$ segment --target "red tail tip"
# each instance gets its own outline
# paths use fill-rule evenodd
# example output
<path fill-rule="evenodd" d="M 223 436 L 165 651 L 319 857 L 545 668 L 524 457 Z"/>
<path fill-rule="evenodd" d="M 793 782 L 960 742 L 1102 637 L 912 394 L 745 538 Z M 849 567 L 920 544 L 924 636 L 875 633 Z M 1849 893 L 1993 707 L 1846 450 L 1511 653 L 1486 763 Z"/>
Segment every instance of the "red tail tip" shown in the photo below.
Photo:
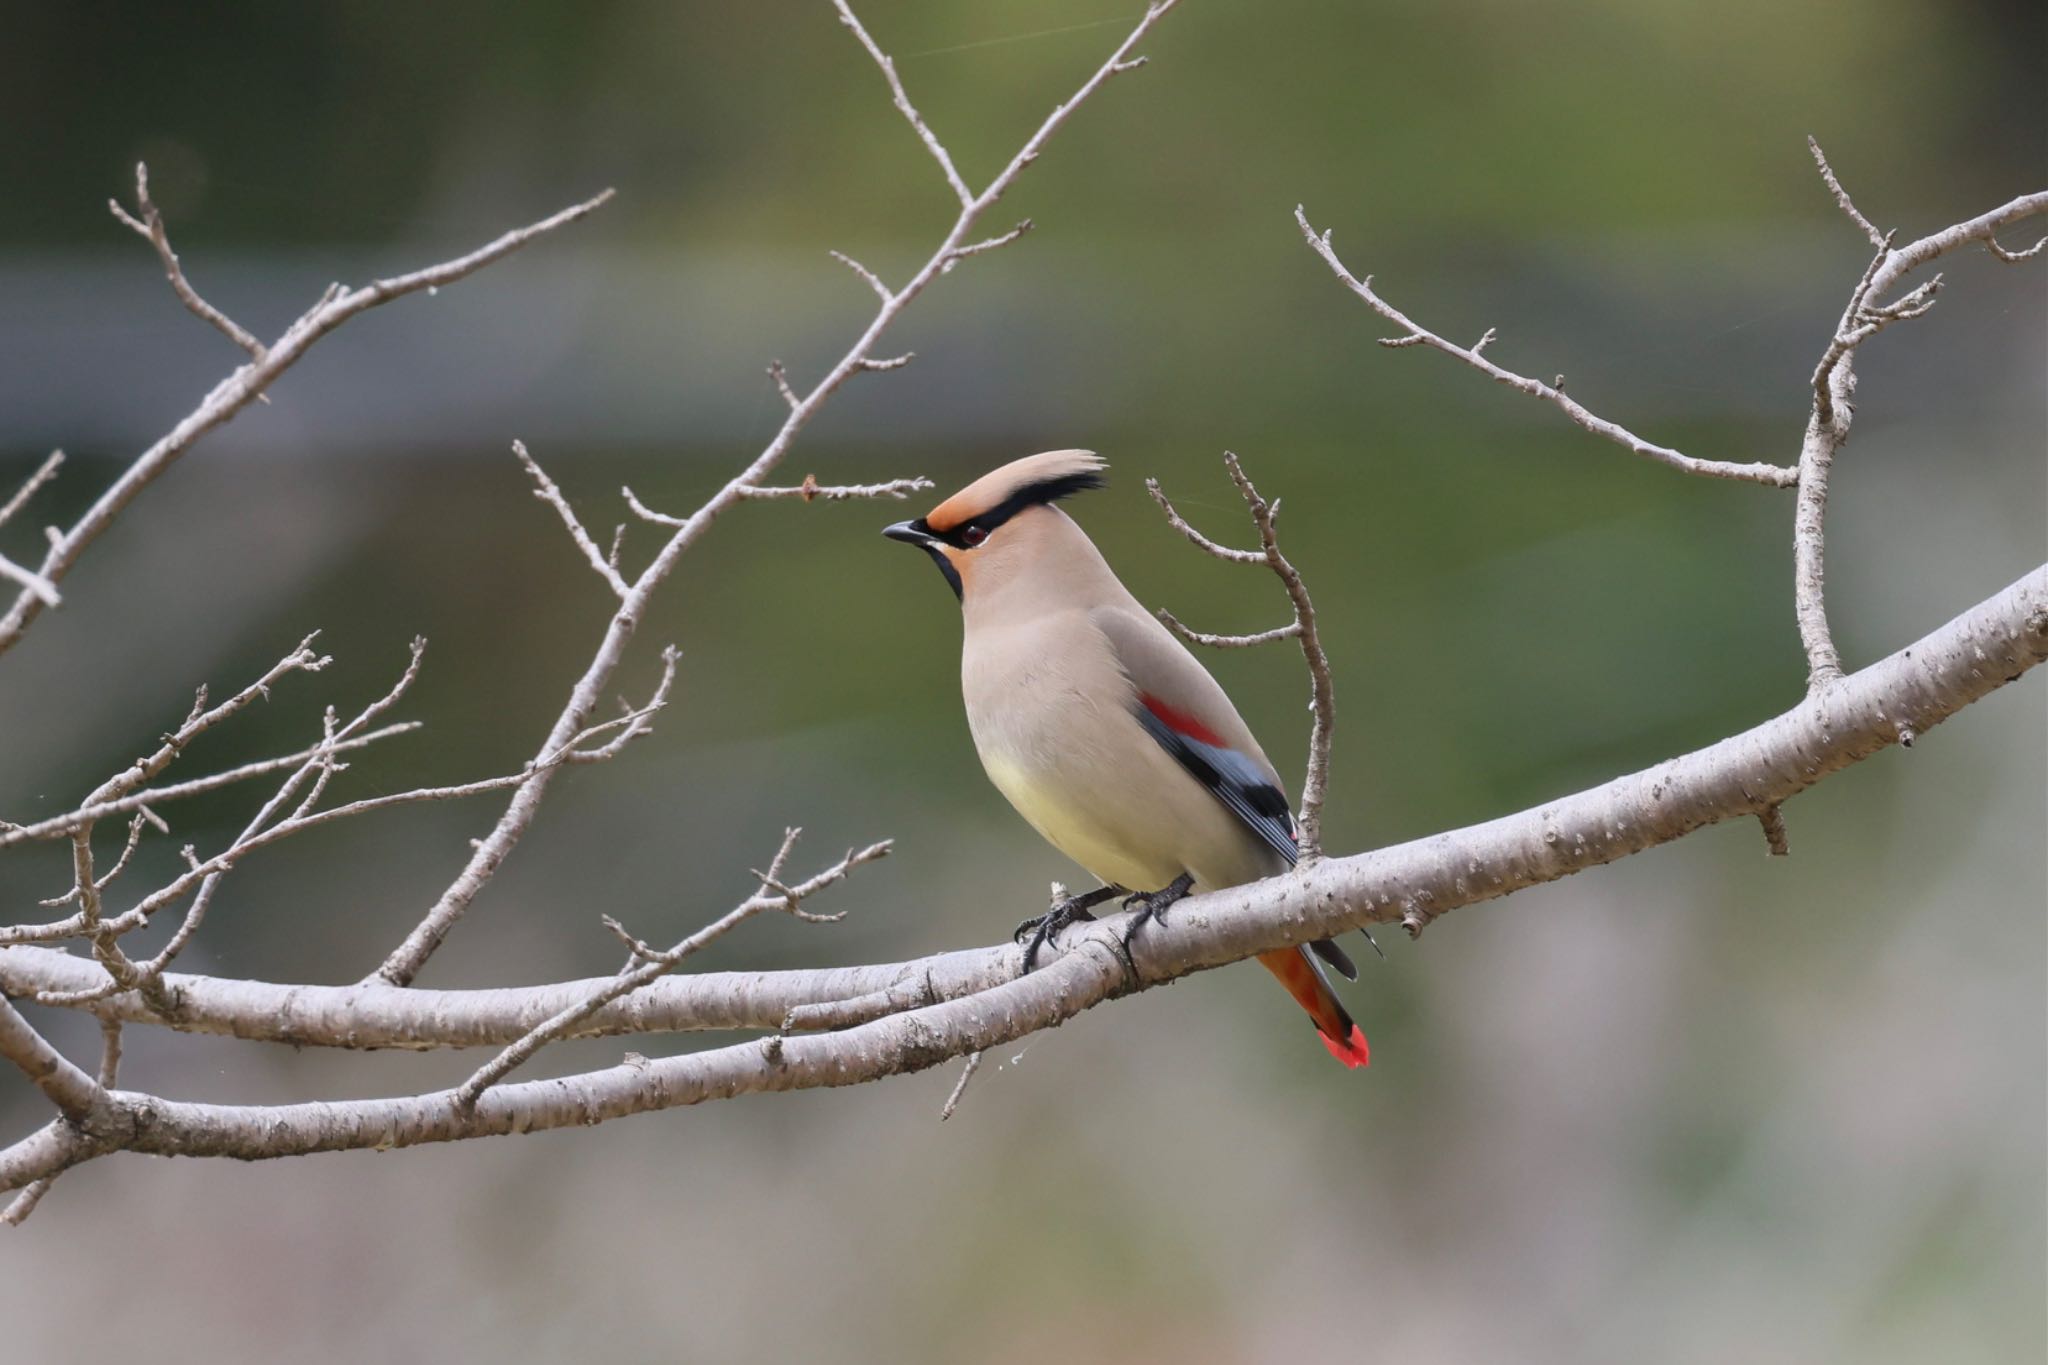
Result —
<path fill-rule="evenodd" d="M 1318 1031 L 1318 1037 L 1328 1051 L 1348 1068 L 1355 1069 L 1370 1066 L 1370 1050 L 1367 1040 L 1360 1027 L 1354 1024 L 1348 1038 L 1341 1043 Z"/>

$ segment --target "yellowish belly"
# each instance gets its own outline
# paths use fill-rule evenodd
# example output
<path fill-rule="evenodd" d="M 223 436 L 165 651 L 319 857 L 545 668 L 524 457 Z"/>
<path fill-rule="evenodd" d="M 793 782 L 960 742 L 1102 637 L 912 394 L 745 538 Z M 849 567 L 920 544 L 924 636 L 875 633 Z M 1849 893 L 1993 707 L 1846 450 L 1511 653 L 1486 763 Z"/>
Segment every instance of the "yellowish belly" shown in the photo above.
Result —
<path fill-rule="evenodd" d="M 1156 890 L 1168 884 L 1183 870 L 1176 861 L 1116 841 L 1103 823 L 1055 782 L 1005 758 L 983 754 L 984 766 L 992 782 L 1042 837 L 1100 881 L 1134 890 Z"/>

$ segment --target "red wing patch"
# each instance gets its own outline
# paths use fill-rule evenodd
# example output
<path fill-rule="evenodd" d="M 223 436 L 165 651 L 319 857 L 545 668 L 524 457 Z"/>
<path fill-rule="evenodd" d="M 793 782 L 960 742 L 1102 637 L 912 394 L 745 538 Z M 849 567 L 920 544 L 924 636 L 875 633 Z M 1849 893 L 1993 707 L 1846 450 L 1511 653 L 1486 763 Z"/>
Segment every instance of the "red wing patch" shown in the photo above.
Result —
<path fill-rule="evenodd" d="M 1175 708 L 1149 694 L 1139 693 L 1139 699 L 1145 708 L 1162 724 L 1176 733 L 1200 743 L 1219 748 L 1228 748 L 1224 740 L 1190 713 Z"/>

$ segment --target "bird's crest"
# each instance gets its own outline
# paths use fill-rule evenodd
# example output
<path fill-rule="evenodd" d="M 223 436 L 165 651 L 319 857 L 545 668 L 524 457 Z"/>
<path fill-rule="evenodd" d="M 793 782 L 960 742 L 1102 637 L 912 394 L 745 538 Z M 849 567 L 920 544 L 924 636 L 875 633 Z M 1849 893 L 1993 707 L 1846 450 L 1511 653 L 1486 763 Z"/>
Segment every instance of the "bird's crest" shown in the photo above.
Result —
<path fill-rule="evenodd" d="M 1087 450 L 1060 450 L 1024 457 L 993 470 L 939 504 L 922 521 L 931 532 L 942 537 L 973 520 L 990 530 L 1026 507 L 1051 503 L 1078 492 L 1104 486 L 1105 460 Z"/>

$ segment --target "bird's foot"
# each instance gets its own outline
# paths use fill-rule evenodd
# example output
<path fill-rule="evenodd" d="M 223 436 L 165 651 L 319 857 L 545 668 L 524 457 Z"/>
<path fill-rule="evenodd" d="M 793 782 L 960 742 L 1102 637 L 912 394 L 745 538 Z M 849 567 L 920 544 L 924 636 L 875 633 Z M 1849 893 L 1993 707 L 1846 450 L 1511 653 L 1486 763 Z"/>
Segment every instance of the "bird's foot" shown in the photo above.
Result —
<path fill-rule="evenodd" d="M 1026 944 L 1022 970 L 1027 974 L 1034 969 L 1036 956 L 1046 943 L 1053 940 L 1059 931 L 1077 921 L 1093 921 L 1092 907 L 1122 892 L 1121 887 L 1105 886 L 1093 891 L 1066 898 L 1054 904 L 1045 915 L 1022 921 L 1013 932 L 1013 941 Z"/>
<path fill-rule="evenodd" d="M 1169 885 L 1157 891 L 1133 894 L 1123 901 L 1125 908 L 1137 910 L 1122 936 L 1121 944 L 1125 963 L 1134 978 L 1137 973 L 1130 949 L 1130 943 L 1144 923 L 1153 919 L 1163 920 L 1164 911 L 1190 894 L 1194 881 L 1193 874 L 1184 871 Z"/>

